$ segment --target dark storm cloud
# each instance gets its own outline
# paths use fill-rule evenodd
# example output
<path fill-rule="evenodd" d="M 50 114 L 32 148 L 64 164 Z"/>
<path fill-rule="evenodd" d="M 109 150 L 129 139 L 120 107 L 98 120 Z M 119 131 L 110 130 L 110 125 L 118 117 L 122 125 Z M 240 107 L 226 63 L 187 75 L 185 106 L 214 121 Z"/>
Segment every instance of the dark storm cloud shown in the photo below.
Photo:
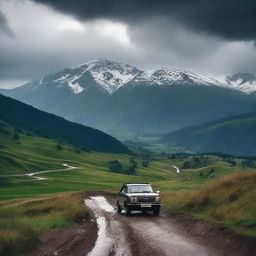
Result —
<path fill-rule="evenodd" d="M 229 40 L 256 40 L 256 1 L 254 0 L 125 0 L 109 0 L 105 1 L 99 0 L 78 0 L 74 1 L 66 0 L 33 0 L 37 2 L 50 5 L 57 10 L 71 14 L 80 19 L 106 18 L 122 20 L 131 23 L 137 22 L 142 19 L 149 19 L 155 16 L 164 16 L 177 21 L 189 28 L 193 30 L 209 34 L 216 35 Z"/>
<path fill-rule="evenodd" d="M 3 15 L 1 11 L 0 12 L 0 34 L 1 32 L 7 35 L 12 37 L 13 35 L 13 33 L 9 27 L 8 22 L 5 16 Z"/>

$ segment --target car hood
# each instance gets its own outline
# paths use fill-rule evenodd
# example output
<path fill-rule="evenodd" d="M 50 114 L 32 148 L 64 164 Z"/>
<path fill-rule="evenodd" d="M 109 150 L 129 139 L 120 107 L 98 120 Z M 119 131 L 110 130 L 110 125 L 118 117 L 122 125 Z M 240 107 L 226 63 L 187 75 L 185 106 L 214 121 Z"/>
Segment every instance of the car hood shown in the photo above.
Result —
<path fill-rule="evenodd" d="M 144 196 L 147 197 L 152 197 L 161 196 L 159 194 L 155 193 L 127 193 L 128 196 L 131 197 L 129 196 L 144 197 Z"/>

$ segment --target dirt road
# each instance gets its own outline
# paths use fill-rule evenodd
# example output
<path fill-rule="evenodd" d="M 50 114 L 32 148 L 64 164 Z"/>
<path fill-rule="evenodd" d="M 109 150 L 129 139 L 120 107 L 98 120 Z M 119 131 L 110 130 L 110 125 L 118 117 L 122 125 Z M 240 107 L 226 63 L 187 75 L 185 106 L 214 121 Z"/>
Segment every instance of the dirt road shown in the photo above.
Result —
<path fill-rule="evenodd" d="M 38 250 L 27 255 L 29 256 L 129 256 L 251 256 L 256 255 L 255 240 L 241 237 L 210 224 L 208 225 L 196 220 L 187 219 L 176 214 L 172 216 L 169 211 L 163 209 L 159 217 L 154 217 L 151 213 L 143 214 L 139 212 L 133 212 L 132 216 L 127 217 L 123 214 L 118 214 L 115 208 L 115 203 L 116 199 L 112 196 L 95 194 L 89 196 L 86 194 L 84 201 L 85 205 L 92 210 L 92 218 L 79 225 L 77 224 L 70 228 L 51 235 L 44 239 Z"/>
<path fill-rule="evenodd" d="M 2 176 L 13 177 L 23 176 L 27 176 L 31 177 L 36 180 L 46 180 L 48 179 L 44 177 L 36 176 L 39 174 L 55 172 L 60 172 L 67 171 L 75 169 L 77 169 L 80 167 L 75 167 L 65 163 L 61 165 L 66 168 L 61 169 L 49 170 L 34 172 L 21 174 L 5 175 Z"/>
<path fill-rule="evenodd" d="M 120 256 L 139 255 L 159 255 L 163 256 L 167 255 L 174 256 L 195 256 L 217 255 L 217 254 L 211 251 L 191 238 L 187 237 L 183 234 L 170 221 L 163 211 L 160 217 L 153 217 L 150 213 L 143 215 L 139 212 L 133 212 L 132 217 L 127 217 L 122 214 L 121 215 L 117 214 L 112 202 L 107 201 L 105 197 L 99 196 L 94 196 L 85 200 L 85 204 L 92 209 L 96 217 L 98 228 L 98 236 L 94 248 L 89 252 L 88 256 L 94 256 L 115 255 Z"/>

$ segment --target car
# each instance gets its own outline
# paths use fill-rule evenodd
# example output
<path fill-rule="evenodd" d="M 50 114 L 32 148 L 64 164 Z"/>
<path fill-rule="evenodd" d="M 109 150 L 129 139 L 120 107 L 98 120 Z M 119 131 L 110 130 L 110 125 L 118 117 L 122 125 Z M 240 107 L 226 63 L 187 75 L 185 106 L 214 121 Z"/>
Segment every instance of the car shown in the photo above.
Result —
<path fill-rule="evenodd" d="M 120 190 L 117 201 L 117 207 L 118 213 L 121 213 L 123 209 L 124 211 L 125 209 L 125 216 L 129 216 L 133 210 L 145 212 L 148 211 L 153 211 L 153 216 L 157 216 L 160 214 L 161 202 L 160 193 L 158 190 L 155 194 L 150 184 L 148 183 L 125 183 L 127 184 L 123 184 Z"/>

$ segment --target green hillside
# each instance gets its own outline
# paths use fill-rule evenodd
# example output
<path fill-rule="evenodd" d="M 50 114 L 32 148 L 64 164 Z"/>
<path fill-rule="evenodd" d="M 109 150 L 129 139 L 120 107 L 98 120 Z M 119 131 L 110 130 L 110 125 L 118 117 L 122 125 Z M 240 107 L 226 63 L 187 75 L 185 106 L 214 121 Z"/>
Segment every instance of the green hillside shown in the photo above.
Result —
<path fill-rule="evenodd" d="M 116 194 L 122 184 L 128 182 L 150 182 L 155 190 L 160 190 L 163 198 L 163 202 L 166 207 L 215 221 L 214 208 L 210 203 L 199 216 L 197 209 L 188 210 L 182 193 L 200 194 L 203 186 L 212 181 L 217 185 L 220 179 L 222 185 L 222 176 L 227 177 L 231 174 L 243 172 L 243 175 L 247 175 L 248 171 L 253 171 L 256 165 L 256 161 L 245 161 L 241 159 L 224 159 L 211 155 L 195 157 L 185 156 L 176 156 L 150 155 L 146 166 L 144 155 L 133 156 L 137 166 L 134 174 L 129 173 L 130 155 L 124 154 L 103 153 L 92 151 L 77 151 L 73 145 L 64 143 L 58 148 L 59 143 L 55 140 L 40 137 L 18 129 L 5 121 L 0 121 L 0 189 L 0 231 L 0 252 L 5 252 L 4 255 L 18 255 L 37 246 L 42 235 L 52 230 L 57 230 L 73 224 L 79 218 L 87 214 L 81 202 L 82 198 L 78 194 L 74 195 L 66 192 L 85 191 L 108 191 Z M 255 236 L 254 228 L 255 220 L 249 209 L 255 197 L 250 188 L 254 185 L 250 185 L 248 189 L 244 186 L 248 198 L 241 207 L 240 193 L 238 199 L 240 210 L 236 216 L 227 215 L 226 209 L 218 212 L 219 223 L 240 232 Z M 110 170 L 109 162 L 118 160 L 123 168 L 123 173 L 116 173 Z M 34 175 L 45 179 L 38 180 L 33 176 L 28 176 L 23 174 L 44 170 L 54 170 L 50 172 L 42 173 Z M 230 184 L 222 193 L 232 194 L 236 190 L 236 185 Z M 66 170 L 60 171 L 65 163 L 79 168 Z M 197 195 L 196 197 L 186 197 L 190 204 L 196 204 Z M 220 210 L 222 206 L 228 205 L 224 199 L 222 203 L 218 201 Z M 215 200 L 215 193 L 211 192 L 212 197 L 208 200 Z M 180 168 L 181 172 L 177 173 L 174 165 Z M 249 215 L 242 217 L 244 212 Z"/>
<path fill-rule="evenodd" d="M 166 200 L 165 205 L 173 210 L 174 210 L 223 225 L 238 232 L 253 236 L 256 236 L 256 218 L 255 214 L 256 202 L 254 199 L 256 195 L 256 174 L 254 170 L 253 172 L 239 173 L 229 175 L 208 183 L 196 190 L 191 191 L 191 190 L 175 192 L 165 192 L 163 196 Z"/>
<path fill-rule="evenodd" d="M 107 153 L 83 150 L 79 150 L 77 146 L 66 142 L 61 143 L 56 139 L 45 138 L 6 120 L 0 119 L 0 234 L 0 254 L 7 255 L 20 255 L 38 246 L 41 236 L 47 232 L 61 229 L 69 226 L 83 218 L 90 219 L 79 193 L 70 194 L 79 191 L 98 191 L 116 193 L 120 188 L 121 184 L 128 182 L 150 182 L 155 190 L 161 190 L 164 206 L 187 214 L 191 214 L 211 221 L 215 221 L 236 231 L 254 236 L 255 219 L 252 206 L 254 201 L 255 187 L 255 179 L 250 179 L 250 185 L 243 177 L 255 177 L 255 174 L 248 174 L 248 171 L 254 171 L 256 167 L 256 161 L 249 160 L 225 158 L 209 155 L 192 157 L 184 155 L 170 156 L 162 154 L 156 154 L 146 153 L 133 156 L 127 154 Z M 237 196 L 236 189 L 237 183 L 232 183 L 226 187 L 224 185 L 230 174 L 242 177 L 241 189 Z M 209 203 L 201 210 L 201 205 L 190 210 L 189 206 L 198 203 L 200 193 L 204 199 L 206 193 Z M 233 209 L 239 209 L 236 215 L 229 215 L 225 198 L 230 198 Z M 110 169 L 110 162 L 118 161 L 122 167 L 122 172 L 115 172 Z M 129 170 L 131 159 L 136 162 L 136 170 L 132 174 Z M 209 184 L 222 188 L 223 201 L 219 200 L 220 193 L 215 193 L 216 188 Z M 25 174 L 33 172 L 45 171 L 51 171 L 30 176 Z M 67 164 L 78 168 L 66 170 L 64 164 Z M 177 174 L 175 166 L 179 167 L 181 172 Z M 210 195 L 205 192 L 210 191 Z"/>
<path fill-rule="evenodd" d="M 166 142 L 171 146 L 179 146 L 191 150 L 198 152 L 218 152 L 236 155 L 241 155 L 256 156 L 256 113 L 250 113 L 219 120 L 201 125 L 185 128 L 174 132 L 164 137 L 164 142 Z"/>
<path fill-rule="evenodd" d="M 44 112 L 18 101 L 2 95 L 0 95 L 0 118 L 15 126 L 18 129 L 24 129 L 37 135 L 57 140 L 61 142 L 67 142 L 83 149 L 103 152 L 120 153 L 130 153 L 130 151 L 116 139 L 98 130 L 68 121 L 55 115 Z"/>

